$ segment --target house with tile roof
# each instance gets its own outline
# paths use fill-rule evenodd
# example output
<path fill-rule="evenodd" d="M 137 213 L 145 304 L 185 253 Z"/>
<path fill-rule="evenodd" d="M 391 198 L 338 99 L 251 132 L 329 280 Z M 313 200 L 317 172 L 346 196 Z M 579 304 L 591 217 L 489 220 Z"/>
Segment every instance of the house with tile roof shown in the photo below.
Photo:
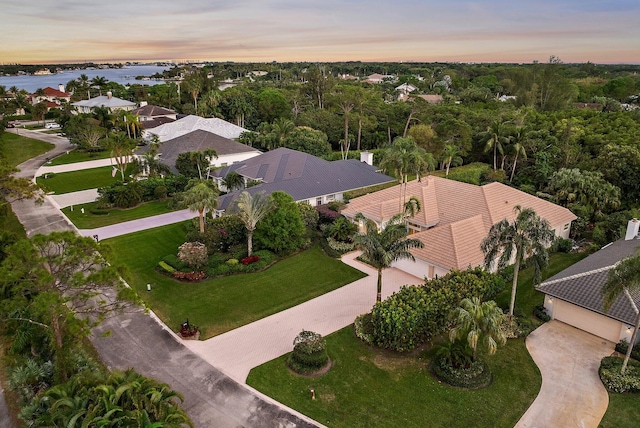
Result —
<path fill-rule="evenodd" d="M 65 91 L 64 85 L 60 84 L 58 89 L 50 87 L 43 88 L 43 94 L 39 95 L 33 94 L 28 97 L 32 105 L 37 104 L 42 101 L 47 102 L 48 108 L 58 108 L 61 106 L 61 102 L 70 102 L 71 98 L 71 94 Z"/>
<path fill-rule="evenodd" d="M 211 171 L 210 176 L 223 188 L 222 181 L 231 171 L 236 172 L 245 179 L 245 183 L 249 181 L 259 181 L 260 184 L 244 189 L 250 193 L 263 192 L 269 194 L 275 191 L 283 191 L 291 195 L 296 202 L 306 202 L 313 206 L 321 205 L 333 201 L 342 201 L 344 192 L 395 181 L 392 177 L 379 173 L 377 168 L 367 163 L 352 159 L 348 160 L 328 161 L 309 154 L 286 148 L 279 148 L 249 159 L 218 170 Z M 218 207 L 221 212 L 227 209 L 230 204 L 241 191 L 240 190 L 221 196 L 218 201 Z"/>
<path fill-rule="evenodd" d="M 640 292 L 636 291 L 621 294 L 613 304 L 608 312 L 604 312 L 602 289 L 606 282 L 609 273 L 622 259 L 637 254 L 640 249 L 640 237 L 638 233 L 640 226 L 640 220 L 634 219 L 629 221 L 626 236 L 606 246 L 538 285 L 537 290 L 545 294 L 544 305 L 547 312 L 552 318 L 616 343 L 622 339 L 630 340 L 637 319 L 640 306 Z"/>
<path fill-rule="evenodd" d="M 203 152 L 208 149 L 214 149 L 218 157 L 211 160 L 211 167 L 224 167 L 258 156 L 263 152 L 249 146 L 204 130 L 196 130 L 161 143 L 158 149 L 158 154 L 160 162 L 166 165 L 174 173 L 178 173 L 175 164 L 178 157 L 181 153 L 194 152 Z M 135 156 L 140 156 L 148 152 L 150 148 L 147 144 L 136 151 Z"/>
<path fill-rule="evenodd" d="M 422 241 L 425 247 L 411 251 L 417 261 L 405 260 L 396 262 L 394 266 L 419 277 L 433 278 L 444 275 L 451 270 L 462 270 L 484 264 L 484 255 L 481 249 L 481 242 L 487 235 L 492 225 L 504 219 L 511 221 L 515 218 L 514 207 L 531 208 L 540 216 L 549 222 L 557 237 L 568 238 L 572 221 L 577 217 L 567 209 L 542 199 L 497 182 L 479 186 L 429 175 L 420 181 L 414 180 L 406 184 L 406 198 L 415 197 L 420 201 L 421 211 L 407 221 L 412 237 Z M 395 215 L 402 212 L 403 204 L 399 185 L 352 199 L 341 214 L 355 222 L 356 213 L 361 213 L 382 227 Z"/>
<path fill-rule="evenodd" d="M 150 139 L 154 135 L 158 137 L 161 142 L 170 140 L 199 129 L 213 133 L 229 139 L 238 139 L 243 132 L 247 132 L 248 130 L 219 118 L 204 118 L 193 115 L 189 115 L 172 122 L 163 124 L 154 128 L 149 128 L 144 131 L 143 135 L 146 139 Z"/>
<path fill-rule="evenodd" d="M 104 107 L 108 109 L 112 112 L 119 110 L 132 111 L 136 106 L 136 104 L 130 101 L 124 100 L 113 96 L 113 94 L 109 91 L 106 95 L 88 99 L 72 103 L 79 113 L 90 113 L 95 109 L 99 107 Z"/>

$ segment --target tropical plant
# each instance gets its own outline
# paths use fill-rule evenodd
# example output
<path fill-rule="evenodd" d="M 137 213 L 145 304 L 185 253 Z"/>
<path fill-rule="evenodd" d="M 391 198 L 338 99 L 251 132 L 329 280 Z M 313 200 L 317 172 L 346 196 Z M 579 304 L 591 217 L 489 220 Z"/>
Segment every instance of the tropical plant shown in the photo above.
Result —
<path fill-rule="evenodd" d="M 409 231 L 405 223 L 403 214 L 399 214 L 391 218 L 384 227 L 380 230 L 377 224 L 371 220 L 365 218 L 360 212 L 356 216 L 356 220 L 365 223 L 365 233 L 360 233 L 355 236 L 354 241 L 359 249 L 363 251 L 363 257 L 367 263 L 376 269 L 378 274 L 377 281 L 377 290 L 376 301 L 380 303 L 382 294 L 382 271 L 390 267 L 393 262 L 403 259 L 415 260 L 415 257 L 411 254 L 410 250 L 414 248 L 422 248 L 424 245 L 419 239 L 407 238 Z"/>
<path fill-rule="evenodd" d="M 214 184 L 205 180 L 191 179 L 187 185 L 184 192 L 178 197 L 178 205 L 189 209 L 189 210 L 198 212 L 199 217 L 200 233 L 204 233 L 205 229 L 205 225 L 204 216 L 205 210 L 213 210 L 217 208 L 218 204 L 218 191 Z"/>
<path fill-rule="evenodd" d="M 515 219 L 510 223 L 506 218 L 493 225 L 481 244 L 481 248 L 484 254 L 484 264 L 487 269 L 496 268 L 495 264 L 497 260 L 497 269 L 502 269 L 513 262 L 514 266 L 513 280 L 509 311 L 510 316 L 513 316 L 517 286 L 518 275 L 521 264 L 528 258 L 532 260 L 534 268 L 534 284 L 540 283 L 541 277 L 541 272 L 548 262 L 548 247 L 554 239 L 554 233 L 547 220 L 540 218 L 532 208 L 523 208 L 518 205 L 514 207 Z"/>
<path fill-rule="evenodd" d="M 460 156 L 462 152 L 459 147 L 451 144 L 447 144 L 444 148 L 443 155 L 444 162 L 446 166 L 446 172 L 445 176 L 448 177 L 450 168 L 452 166 L 458 166 L 462 164 L 464 159 Z"/>
<path fill-rule="evenodd" d="M 107 139 L 107 144 L 111 154 L 111 156 L 115 161 L 121 176 L 122 182 L 126 181 L 124 175 L 126 167 L 132 158 L 132 153 L 135 146 L 135 141 L 130 138 L 124 133 L 120 132 L 120 133 L 111 134 Z"/>
<path fill-rule="evenodd" d="M 473 358 L 476 359 L 478 343 L 483 339 L 486 344 L 489 354 L 495 354 L 498 344 L 506 344 L 506 338 L 500 329 L 504 314 L 494 301 L 481 302 L 480 296 L 473 297 L 464 299 L 460 302 L 460 306 L 454 310 L 452 317 L 454 320 L 454 326 L 450 331 L 449 336 L 451 343 L 458 339 L 466 339 L 468 345 L 473 351 Z"/>
<path fill-rule="evenodd" d="M 640 255 L 635 255 L 626 258 L 619 262 L 613 269 L 609 271 L 606 284 L 602 289 L 602 294 L 604 298 L 604 306 L 605 312 L 608 312 L 613 304 L 622 293 L 634 293 L 640 290 Z M 637 339 L 639 328 L 640 330 L 640 312 L 637 316 L 633 332 L 630 343 L 635 344 Z M 634 347 L 629 345 L 621 368 L 621 374 L 625 373 L 633 348 Z"/>
<path fill-rule="evenodd" d="M 252 194 L 247 191 L 243 191 L 232 203 L 231 212 L 235 213 L 243 222 L 247 230 L 247 252 L 248 256 L 252 256 L 253 244 L 253 234 L 258 224 L 270 211 L 274 209 L 274 204 L 271 197 L 263 192 L 259 192 Z"/>
<path fill-rule="evenodd" d="M 501 119 L 496 119 L 488 126 L 486 131 L 483 134 L 483 138 L 486 144 L 485 147 L 485 152 L 493 151 L 493 170 L 497 169 L 497 153 L 504 154 L 504 146 L 508 141 L 506 134 L 506 122 Z"/>
<path fill-rule="evenodd" d="M 244 179 L 241 175 L 234 171 L 232 171 L 227 174 L 223 180 L 223 183 L 227 190 L 227 192 L 232 192 L 235 190 L 240 189 L 244 187 Z"/>

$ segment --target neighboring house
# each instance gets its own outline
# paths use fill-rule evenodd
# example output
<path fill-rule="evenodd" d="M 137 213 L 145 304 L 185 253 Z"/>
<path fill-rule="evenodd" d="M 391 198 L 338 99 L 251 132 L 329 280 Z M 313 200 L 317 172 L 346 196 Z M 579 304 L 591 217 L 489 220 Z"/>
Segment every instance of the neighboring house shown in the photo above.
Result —
<path fill-rule="evenodd" d="M 565 208 L 497 182 L 479 186 L 433 176 L 407 183 L 406 198 L 415 197 L 420 201 L 422 211 L 407 220 L 411 236 L 422 241 L 425 248 L 411 250 L 417 261 L 405 260 L 397 262 L 393 265 L 418 277 L 432 278 L 443 275 L 452 270 L 462 270 L 484 264 L 484 258 L 481 243 L 493 225 L 504 219 L 511 221 L 515 218 L 514 207 L 531 208 L 541 217 L 547 220 L 558 237 L 568 238 L 572 221 L 577 217 Z M 341 213 L 353 221 L 358 212 L 383 227 L 393 215 L 403 212 L 399 185 L 351 200 Z"/>
<path fill-rule="evenodd" d="M 201 130 L 196 130 L 191 132 L 161 143 L 158 150 L 159 156 L 159 160 L 168 167 L 174 173 L 178 172 L 175 166 L 179 154 L 187 152 L 203 152 L 208 149 L 212 149 L 216 151 L 218 157 L 211 160 L 211 167 L 224 167 L 260 155 L 260 151 L 246 145 L 207 131 Z M 139 156 L 149 151 L 149 146 L 147 145 L 136 151 L 135 155 Z"/>
<path fill-rule="evenodd" d="M 138 116 L 140 123 L 160 118 L 166 118 L 171 119 L 175 121 L 177 117 L 177 113 L 174 111 L 166 108 L 153 105 L 149 105 L 144 102 L 142 102 L 140 107 L 132 111 L 132 113 Z"/>
<path fill-rule="evenodd" d="M 395 76 L 391 75 L 384 75 L 377 73 L 375 73 L 370 75 L 366 78 L 365 82 L 373 84 L 379 84 L 386 81 L 390 82 L 394 82 L 398 80 Z"/>
<path fill-rule="evenodd" d="M 245 179 L 245 183 L 249 181 L 260 181 L 261 184 L 244 189 L 252 194 L 263 191 L 268 194 L 277 191 L 283 191 L 292 196 L 295 201 L 300 202 L 304 201 L 313 206 L 321 205 L 333 201 L 342 201 L 344 192 L 394 181 L 392 177 L 379 173 L 377 168 L 367 163 L 352 159 L 335 161 L 327 161 L 309 154 L 285 148 L 279 148 L 222 169 L 211 171 L 211 175 L 223 189 L 222 180 L 233 170 Z M 223 212 L 242 189 L 219 197 L 219 210 Z"/>
<path fill-rule="evenodd" d="M 33 94 L 28 97 L 32 105 L 37 104 L 42 101 L 52 103 L 50 108 L 54 108 L 53 105 L 54 103 L 59 109 L 61 102 L 70 102 L 71 98 L 71 94 L 65 91 L 65 85 L 60 84 L 58 89 L 47 87 L 43 89 L 43 95 L 39 95 Z"/>
<path fill-rule="evenodd" d="M 418 88 L 413 85 L 406 83 L 404 83 L 395 88 L 395 90 L 403 94 L 408 94 L 418 89 Z"/>
<path fill-rule="evenodd" d="M 623 339 L 630 340 L 640 306 L 640 292 L 622 293 L 613 304 L 608 312 L 604 312 L 602 290 L 606 282 L 609 272 L 621 260 L 636 253 L 640 247 L 640 239 L 638 235 L 640 220 L 633 219 L 628 224 L 626 236 L 606 246 L 540 284 L 536 289 L 545 294 L 544 305 L 551 318 L 558 320 L 613 342 L 617 342 Z"/>
<path fill-rule="evenodd" d="M 115 97 L 114 98 L 110 91 L 104 96 L 100 96 L 86 100 L 79 101 L 71 104 L 76 108 L 79 113 L 90 113 L 95 109 L 99 107 L 105 107 L 111 112 L 121 110 L 130 111 L 135 108 L 136 104 L 132 102 Z"/>
<path fill-rule="evenodd" d="M 154 134 L 159 138 L 161 142 L 167 141 L 197 130 L 204 130 L 221 136 L 230 139 L 238 139 L 243 132 L 247 132 L 248 130 L 226 121 L 218 118 L 204 118 L 193 115 L 189 115 L 173 122 L 164 124 L 153 128 L 147 128 L 142 135 L 149 140 Z"/>

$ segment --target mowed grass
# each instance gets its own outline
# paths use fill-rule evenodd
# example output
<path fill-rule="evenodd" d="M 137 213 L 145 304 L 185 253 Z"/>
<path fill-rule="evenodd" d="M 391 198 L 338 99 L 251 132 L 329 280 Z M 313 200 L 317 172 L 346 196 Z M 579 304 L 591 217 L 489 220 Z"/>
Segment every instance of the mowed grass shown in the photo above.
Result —
<path fill-rule="evenodd" d="M 599 426 L 603 428 L 627 428 L 638 427 L 640 423 L 640 394 L 623 394 L 609 393 L 609 405 L 605 414 Z"/>
<path fill-rule="evenodd" d="M 168 206 L 169 200 L 164 201 L 153 201 L 144 203 L 134 208 L 124 209 L 115 208 L 106 210 L 109 214 L 102 214 L 98 215 L 91 213 L 91 210 L 96 208 L 97 202 L 79 204 L 72 207 L 66 207 L 61 210 L 78 229 L 92 229 L 124 222 L 153 216 L 173 211 Z M 81 212 L 84 207 L 84 214 Z"/>
<path fill-rule="evenodd" d="M 539 371 L 527 352 L 523 339 L 509 340 L 506 346 L 499 348 L 496 354 L 485 358 L 494 374 L 493 383 L 487 388 L 476 390 L 464 390 L 443 385 L 430 375 L 429 365 L 434 353 L 434 349 L 412 356 L 369 348 L 356 338 L 349 326 L 327 337 L 327 351 L 334 365 L 326 374 L 313 378 L 294 375 L 285 367 L 286 355 L 254 368 L 248 376 L 247 384 L 265 394 L 329 427 L 355 428 L 360 427 L 417 427 L 513 427 L 535 398 L 541 386 Z M 316 400 L 311 400 L 310 387 L 315 389 Z"/>
<path fill-rule="evenodd" d="M 184 241 L 186 231 L 185 222 L 104 240 L 113 248 L 112 260 L 128 267 L 128 282 L 155 313 L 175 332 L 186 319 L 201 328 L 201 338 L 208 338 L 271 315 L 299 304 L 361 278 L 364 274 L 324 254 L 318 245 L 278 262 L 263 272 L 235 275 L 211 279 L 197 283 L 179 282 L 156 271 L 157 264 L 165 255 L 177 253 L 177 249 Z M 152 285 L 151 293 L 146 291 L 147 282 Z"/>
<path fill-rule="evenodd" d="M 57 173 L 51 177 L 47 178 L 41 176 L 37 178 L 37 183 L 43 186 L 47 191 L 51 191 L 57 194 L 61 194 L 84 190 L 109 186 L 117 181 L 121 180 L 121 176 L 119 170 L 114 177 L 112 174 L 113 167 L 109 166 L 104 167 L 61 173 Z M 130 173 L 127 170 L 125 177 Z"/>
<path fill-rule="evenodd" d="M 90 152 L 76 150 L 72 150 L 67 154 L 63 154 L 51 160 L 49 166 L 53 166 L 89 161 L 93 160 L 106 159 L 110 157 L 110 151 Z"/>
<path fill-rule="evenodd" d="M 533 283 L 533 268 L 530 267 L 520 271 L 518 278 L 518 283 L 516 296 L 515 307 L 520 309 L 524 315 L 529 317 L 536 322 L 537 320 L 532 314 L 534 307 L 543 303 L 544 294 L 535 290 Z M 574 264 L 588 255 L 587 253 L 555 253 L 550 254 L 548 266 L 543 270 L 542 275 L 543 281 Z M 512 283 L 508 282 L 504 290 L 494 299 L 499 306 L 504 309 L 508 309 L 510 302 Z"/>
<path fill-rule="evenodd" d="M 0 154 L 11 166 L 16 166 L 25 161 L 41 154 L 45 153 L 53 148 L 55 146 L 49 143 L 6 132 L 0 137 Z"/>

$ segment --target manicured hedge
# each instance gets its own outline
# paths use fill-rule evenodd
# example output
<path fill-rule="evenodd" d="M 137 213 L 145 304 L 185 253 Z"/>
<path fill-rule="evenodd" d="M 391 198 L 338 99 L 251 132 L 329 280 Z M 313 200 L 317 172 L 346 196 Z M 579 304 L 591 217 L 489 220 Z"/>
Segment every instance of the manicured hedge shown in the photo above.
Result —
<path fill-rule="evenodd" d="M 630 360 L 629 361 L 625 374 L 621 374 L 621 367 L 623 362 L 623 358 L 611 356 L 602 359 L 599 371 L 600 378 L 607 389 L 612 392 L 621 393 L 629 392 L 634 393 L 640 392 L 640 363 L 636 361 Z"/>
<path fill-rule="evenodd" d="M 453 271 L 443 277 L 428 281 L 423 285 L 404 286 L 398 291 L 384 301 L 375 305 L 371 314 L 372 334 L 373 344 L 380 347 L 400 351 L 410 351 L 431 338 L 445 331 L 449 324 L 449 316 L 451 311 L 458 306 L 461 300 L 468 297 L 480 296 L 485 300 L 490 300 L 504 288 L 505 284 L 503 279 L 496 275 L 490 274 L 479 268 L 463 271 Z"/>

